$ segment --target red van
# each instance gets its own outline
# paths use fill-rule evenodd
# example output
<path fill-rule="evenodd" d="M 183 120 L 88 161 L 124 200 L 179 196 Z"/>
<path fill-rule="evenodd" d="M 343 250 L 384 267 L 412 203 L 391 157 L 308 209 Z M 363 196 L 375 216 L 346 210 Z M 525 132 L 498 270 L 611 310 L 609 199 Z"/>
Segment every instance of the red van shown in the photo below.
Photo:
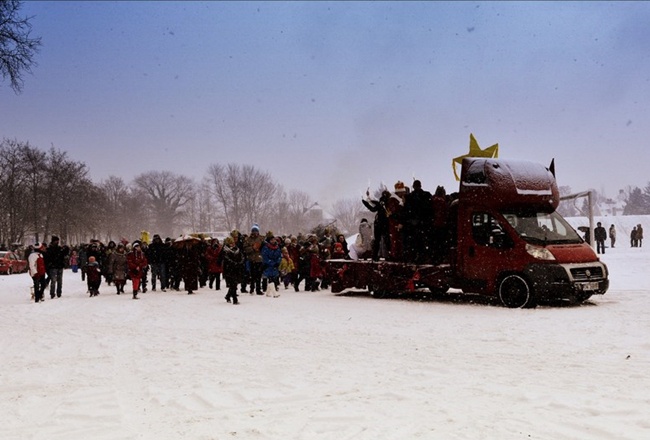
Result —
<path fill-rule="evenodd" d="M 452 232 L 446 261 L 436 265 L 418 265 L 407 262 L 332 260 L 328 261 L 333 293 L 339 292 L 347 288 L 367 288 L 377 296 L 424 287 L 439 292 L 452 288 L 459 289 L 463 292 L 498 297 L 506 307 L 535 307 L 540 300 L 565 300 L 577 303 L 585 301 L 595 294 L 604 294 L 609 286 L 607 267 L 590 247 L 556 210 L 559 204 L 559 193 L 554 174 L 550 168 L 531 162 L 480 158 L 465 158 L 462 164 L 461 179 L 457 198 L 451 203 L 448 225 Z"/>

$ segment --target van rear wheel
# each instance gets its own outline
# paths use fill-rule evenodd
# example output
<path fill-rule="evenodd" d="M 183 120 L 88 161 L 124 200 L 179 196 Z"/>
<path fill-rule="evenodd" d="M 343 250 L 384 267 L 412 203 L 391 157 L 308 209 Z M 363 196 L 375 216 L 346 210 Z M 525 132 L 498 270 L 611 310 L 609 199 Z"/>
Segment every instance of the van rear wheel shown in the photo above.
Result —
<path fill-rule="evenodd" d="M 504 277 L 499 284 L 499 297 L 503 305 L 509 308 L 532 308 L 536 307 L 536 303 L 529 285 L 527 281 L 522 277 L 518 275 L 509 275 Z"/>

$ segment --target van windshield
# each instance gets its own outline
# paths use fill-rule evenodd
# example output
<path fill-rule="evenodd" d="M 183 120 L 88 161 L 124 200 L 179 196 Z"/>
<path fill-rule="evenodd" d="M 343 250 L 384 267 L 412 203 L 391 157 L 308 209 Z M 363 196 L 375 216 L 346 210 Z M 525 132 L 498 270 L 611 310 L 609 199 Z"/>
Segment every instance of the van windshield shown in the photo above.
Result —
<path fill-rule="evenodd" d="M 552 213 L 532 212 L 507 212 L 501 213 L 505 218 L 516 231 L 522 239 L 533 244 L 561 244 L 580 243 L 584 241 L 578 234 L 566 221 L 562 216 L 555 212 Z"/>

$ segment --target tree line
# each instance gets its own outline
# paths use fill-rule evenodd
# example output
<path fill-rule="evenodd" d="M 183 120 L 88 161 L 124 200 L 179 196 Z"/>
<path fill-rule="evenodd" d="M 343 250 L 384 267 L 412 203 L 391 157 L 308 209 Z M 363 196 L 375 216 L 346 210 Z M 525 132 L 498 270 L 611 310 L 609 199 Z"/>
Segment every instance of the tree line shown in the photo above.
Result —
<path fill-rule="evenodd" d="M 254 223 L 277 233 L 309 232 L 323 221 L 322 217 L 310 215 L 314 202 L 307 193 L 295 190 L 287 191 L 267 172 L 250 165 L 230 164 L 211 164 L 200 181 L 168 171 L 148 171 L 137 176 L 129 183 L 121 177 L 111 176 L 97 184 L 92 181 L 87 165 L 69 157 L 67 153 L 52 147 L 47 152 L 19 140 L 3 139 L 0 146 L 0 243 L 9 244 L 46 240 L 52 234 L 59 235 L 66 243 L 83 243 L 94 237 L 103 241 L 136 238 L 145 230 L 165 236 L 174 237 L 189 232 L 230 231 L 236 228 L 246 233 Z M 333 209 L 337 229 L 343 232 L 355 232 L 364 209 L 359 200 L 343 200 L 335 202 Z"/>

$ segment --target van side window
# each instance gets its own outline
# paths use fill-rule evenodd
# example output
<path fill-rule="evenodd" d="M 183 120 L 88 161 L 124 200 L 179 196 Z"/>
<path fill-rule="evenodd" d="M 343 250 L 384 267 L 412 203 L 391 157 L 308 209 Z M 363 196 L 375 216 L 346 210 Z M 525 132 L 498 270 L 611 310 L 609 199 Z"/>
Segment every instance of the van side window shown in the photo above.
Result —
<path fill-rule="evenodd" d="M 506 234 L 503 228 L 493 216 L 487 213 L 474 213 L 472 217 L 472 235 L 476 244 L 481 245 L 495 247 L 503 247 L 509 241 L 505 240 Z"/>

